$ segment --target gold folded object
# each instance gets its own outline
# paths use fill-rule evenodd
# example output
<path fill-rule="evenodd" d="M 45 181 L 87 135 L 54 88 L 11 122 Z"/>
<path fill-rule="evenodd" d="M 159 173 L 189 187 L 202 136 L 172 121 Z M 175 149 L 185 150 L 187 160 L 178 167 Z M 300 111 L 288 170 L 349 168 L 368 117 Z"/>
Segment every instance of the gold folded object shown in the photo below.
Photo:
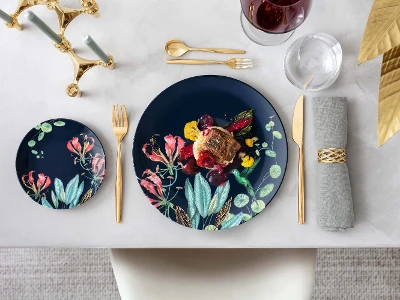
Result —
<path fill-rule="evenodd" d="M 346 163 L 346 149 L 344 148 L 329 148 L 327 149 L 322 149 L 318 150 L 318 163 Z"/>

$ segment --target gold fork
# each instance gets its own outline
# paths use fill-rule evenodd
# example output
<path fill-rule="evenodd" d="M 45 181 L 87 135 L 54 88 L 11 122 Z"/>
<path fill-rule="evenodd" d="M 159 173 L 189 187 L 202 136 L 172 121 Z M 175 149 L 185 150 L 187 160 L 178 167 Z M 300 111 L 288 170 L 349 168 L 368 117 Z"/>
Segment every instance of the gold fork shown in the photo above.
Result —
<path fill-rule="evenodd" d="M 122 217 L 122 190 L 123 184 L 122 177 L 122 141 L 126 135 L 128 131 L 128 120 L 125 105 L 113 105 L 112 116 L 113 131 L 116 137 L 118 142 L 117 159 L 117 170 L 115 190 L 116 204 L 116 222 L 120 224 Z"/>
<path fill-rule="evenodd" d="M 252 59 L 242 58 L 234 58 L 227 61 L 202 60 L 195 60 L 181 59 L 167 60 L 167 64 L 177 64 L 196 65 L 200 65 L 219 64 L 223 64 L 233 69 L 242 69 L 249 68 L 253 67 L 253 61 Z"/>

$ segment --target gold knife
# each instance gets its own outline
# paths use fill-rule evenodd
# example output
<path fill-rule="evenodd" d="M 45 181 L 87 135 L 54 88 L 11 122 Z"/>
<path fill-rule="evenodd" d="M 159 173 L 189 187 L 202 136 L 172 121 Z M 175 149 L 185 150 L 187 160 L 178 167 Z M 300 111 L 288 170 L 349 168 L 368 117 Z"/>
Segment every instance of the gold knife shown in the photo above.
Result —
<path fill-rule="evenodd" d="M 293 126 L 292 133 L 294 142 L 299 146 L 298 176 L 298 224 L 305 224 L 304 187 L 304 161 L 303 150 L 304 128 L 304 97 L 302 94 L 297 101 L 294 112 L 293 121 Z"/>

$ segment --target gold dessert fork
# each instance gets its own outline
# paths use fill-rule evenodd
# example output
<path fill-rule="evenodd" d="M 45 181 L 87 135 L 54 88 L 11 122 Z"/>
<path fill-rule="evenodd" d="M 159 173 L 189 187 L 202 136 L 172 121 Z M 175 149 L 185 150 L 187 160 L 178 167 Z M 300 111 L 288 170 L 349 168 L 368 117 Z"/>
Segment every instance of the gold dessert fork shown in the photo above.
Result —
<path fill-rule="evenodd" d="M 117 170 L 115 190 L 116 210 L 116 222 L 120 224 L 122 217 L 122 191 L 123 183 L 122 176 L 123 178 L 122 165 L 122 141 L 126 135 L 128 131 L 128 120 L 125 105 L 113 105 L 112 114 L 112 119 L 113 131 L 116 137 L 118 142 L 117 159 Z"/>
<path fill-rule="evenodd" d="M 227 61 L 202 60 L 177 59 L 171 60 L 167 60 L 167 64 L 176 64 L 197 65 L 203 65 L 218 64 L 222 64 L 226 65 L 232 69 L 242 69 L 249 68 L 253 67 L 253 61 L 252 59 L 242 58 L 234 58 Z"/>

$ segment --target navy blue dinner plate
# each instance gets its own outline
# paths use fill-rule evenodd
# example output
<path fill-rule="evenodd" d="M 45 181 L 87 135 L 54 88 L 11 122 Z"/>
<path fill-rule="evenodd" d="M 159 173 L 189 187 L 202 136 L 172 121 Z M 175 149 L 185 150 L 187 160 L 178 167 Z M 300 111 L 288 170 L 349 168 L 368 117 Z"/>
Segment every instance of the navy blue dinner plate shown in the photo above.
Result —
<path fill-rule="evenodd" d="M 133 145 L 133 156 L 135 172 L 140 185 L 149 202 L 165 216 L 181 225 L 200 230 L 220 230 L 232 228 L 250 220 L 264 210 L 266 206 L 275 196 L 283 180 L 287 165 L 288 153 L 287 139 L 283 125 L 277 113 L 269 101 L 261 94 L 249 85 L 231 78 L 218 76 L 200 76 L 187 79 L 170 86 L 152 101 L 143 114 L 137 128 Z M 241 158 L 236 158 L 235 163 L 222 169 L 228 180 L 218 185 L 210 181 L 209 170 L 202 168 L 196 175 L 186 175 L 181 168 L 186 168 L 187 160 L 181 161 L 182 149 L 194 142 L 185 138 L 184 129 L 186 124 L 190 127 L 202 116 L 207 114 L 213 117 L 217 126 L 226 126 L 237 114 L 253 109 L 252 130 L 238 140 L 242 144 Z"/>
<path fill-rule="evenodd" d="M 69 209 L 85 203 L 97 192 L 104 178 L 106 170 L 106 159 L 104 150 L 97 136 L 88 128 L 79 122 L 68 119 L 51 119 L 41 123 L 29 131 L 20 144 L 16 159 L 16 170 L 19 181 L 26 194 L 34 201 L 43 206 L 54 209 Z"/>

